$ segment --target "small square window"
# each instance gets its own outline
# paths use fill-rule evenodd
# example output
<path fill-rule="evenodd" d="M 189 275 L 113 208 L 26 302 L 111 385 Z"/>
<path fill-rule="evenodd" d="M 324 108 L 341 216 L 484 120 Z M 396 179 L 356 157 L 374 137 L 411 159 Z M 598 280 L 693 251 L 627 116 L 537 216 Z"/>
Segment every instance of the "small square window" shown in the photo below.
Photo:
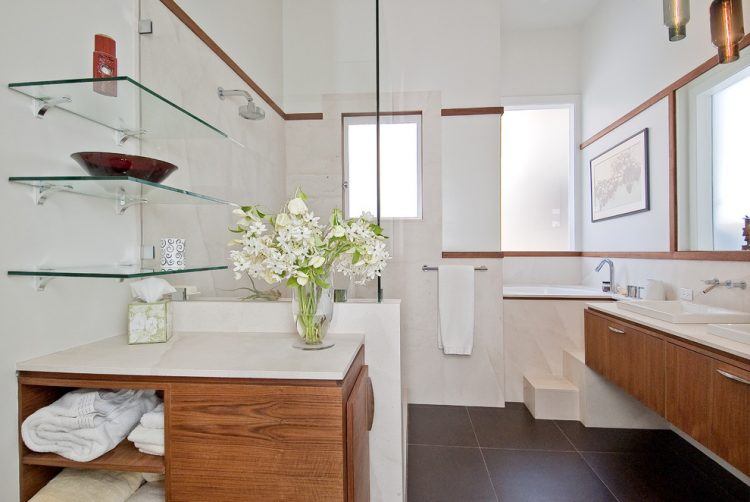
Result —
<path fill-rule="evenodd" d="M 422 215 L 422 195 L 421 191 L 422 175 L 421 128 L 421 114 L 416 113 L 405 115 L 380 115 L 380 141 L 381 161 L 380 165 L 381 185 L 381 217 L 396 219 L 420 219 Z M 357 217 L 365 211 L 375 215 L 377 208 L 376 171 L 376 115 L 358 116 L 345 116 L 343 120 L 344 162 L 344 200 L 346 217 Z"/>

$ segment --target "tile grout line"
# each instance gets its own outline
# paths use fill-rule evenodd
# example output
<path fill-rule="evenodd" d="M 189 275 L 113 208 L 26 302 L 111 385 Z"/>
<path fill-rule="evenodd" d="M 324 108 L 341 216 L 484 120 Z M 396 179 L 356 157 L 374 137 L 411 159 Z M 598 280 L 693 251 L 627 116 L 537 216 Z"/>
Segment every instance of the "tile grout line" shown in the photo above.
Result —
<path fill-rule="evenodd" d="M 499 498 L 496 490 L 483 452 L 470 414 L 468 407 L 465 407 L 465 410 L 469 419 L 470 425 L 476 441 L 485 469 L 489 481 L 493 491 L 494 496 L 496 501 L 499 502 Z"/>
<path fill-rule="evenodd" d="M 598 474 L 592 467 L 575 444 L 574 443 L 559 425 L 557 420 L 552 421 L 561 433 L 575 449 L 576 452 L 587 467 L 609 492 L 613 497 L 616 501 L 620 502 L 620 500 L 617 496 L 602 478 Z"/>

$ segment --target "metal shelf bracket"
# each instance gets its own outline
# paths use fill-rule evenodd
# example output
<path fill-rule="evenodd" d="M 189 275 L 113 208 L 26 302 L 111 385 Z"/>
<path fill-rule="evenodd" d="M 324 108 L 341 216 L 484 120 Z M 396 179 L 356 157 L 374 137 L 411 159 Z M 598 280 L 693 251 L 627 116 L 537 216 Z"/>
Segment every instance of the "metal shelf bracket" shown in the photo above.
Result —
<path fill-rule="evenodd" d="M 125 189 L 119 187 L 117 194 L 116 201 L 116 214 L 121 215 L 125 213 L 127 209 L 133 206 L 148 203 L 148 199 L 131 198 L 126 195 Z"/>
<path fill-rule="evenodd" d="M 71 98 L 67 96 L 58 97 L 32 98 L 32 112 L 36 118 L 43 118 L 50 109 L 62 104 L 72 102 Z"/>
<path fill-rule="evenodd" d="M 55 277 L 41 276 L 36 276 L 34 279 L 34 284 L 36 291 L 40 292 L 44 292 L 47 286 Z"/>
<path fill-rule="evenodd" d="M 44 205 L 44 204 L 49 196 L 55 193 L 63 191 L 73 191 L 73 187 L 69 185 L 37 185 L 34 190 L 35 197 L 35 201 L 37 205 Z"/>
<path fill-rule="evenodd" d="M 115 130 L 115 141 L 118 146 L 122 146 L 126 143 L 128 139 L 133 138 L 139 138 L 141 134 L 145 134 L 146 130 L 132 130 L 124 129 L 122 130 Z"/>

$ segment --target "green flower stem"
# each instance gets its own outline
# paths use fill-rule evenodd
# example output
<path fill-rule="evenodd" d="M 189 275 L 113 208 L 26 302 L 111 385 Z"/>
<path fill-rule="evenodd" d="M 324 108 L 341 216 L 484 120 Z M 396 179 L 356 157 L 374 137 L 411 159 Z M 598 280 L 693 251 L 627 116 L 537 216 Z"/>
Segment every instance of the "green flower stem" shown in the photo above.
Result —
<path fill-rule="evenodd" d="M 322 322 L 316 318 L 317 307 L 322 293 L 322 289 L 311 281 L 304 286 L 300 286 L 296 287 L 298 302 L 298 307 L 297 322 L 302 325 L 303 331 L 301 335 L 307 344 L 313 345 L 322 343 L 321 332 L 321 326 Z"/>

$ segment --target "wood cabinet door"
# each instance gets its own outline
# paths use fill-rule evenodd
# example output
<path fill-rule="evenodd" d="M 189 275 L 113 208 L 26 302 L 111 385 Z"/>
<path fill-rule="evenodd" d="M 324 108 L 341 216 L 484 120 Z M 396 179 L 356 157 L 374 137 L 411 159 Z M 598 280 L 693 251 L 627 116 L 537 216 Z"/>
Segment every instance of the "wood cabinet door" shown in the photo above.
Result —
<path fill-rule="evenodd" d="M 710 409 L 710 442 L 706 445 L 716 453 L 746 474 L 750 475 L 750 373 L 739 368 L 714 360 L 712 367 L 712 379 L 713 397 Z"/>
<path fill-rule="evenodd" d="M 665 416 L 668 421 L 703 444 L 709 447 L 711 434 L 710 426 L 712 395 L 712 383 L 714 379 L 713 359 L 702 354 L 671 343 L 666 343 L 666 397 Z"/>
<path fill-rule="evenodd" d="M 659 337 L 612 319 L 601 317 L 587 313 L 585 328 L 586 364 L 598 372 L 660 414 L 664 413 L 664 341 Z"/>
<path fill-rule="evenodd" d="M 310 501 L 342 501 L 346 499 L 345 472 L 345 407 L 339 386 L 223 383 L 187 383 L 172 384 L 169 409 L 169 445 L 167 467 L 171 502 L 219 501 L 223 502 Z"/>
<path fill-rule="evenodd" d="M 660 338 L 643 331 L 629 327 L 625 329 L 628 342 L 633 351 L 630 360 L 631 370 L 628 382 L 630 392 L 643 403 L 663 416 L 665 404 L 665 342 Z"/>
<path fill-rule="evenodd" d="M 363 366 L 346 404 L 347 436 L 347 500 L 353 502 L 368 502 L 370 497 L 369 456 L 369 442 L 370 416 L 372 409 L 372 400 L 371 384 L 368 374 L 368 366 Z"/>
<path fill-rule="evenodd" d="M 584 319 L 585 323 L 585 361 L 587 366 L 603 376 L 608 377 L 608 352 L 607 347 L 608 331 L 606 319 L 585 311 Z"/>

